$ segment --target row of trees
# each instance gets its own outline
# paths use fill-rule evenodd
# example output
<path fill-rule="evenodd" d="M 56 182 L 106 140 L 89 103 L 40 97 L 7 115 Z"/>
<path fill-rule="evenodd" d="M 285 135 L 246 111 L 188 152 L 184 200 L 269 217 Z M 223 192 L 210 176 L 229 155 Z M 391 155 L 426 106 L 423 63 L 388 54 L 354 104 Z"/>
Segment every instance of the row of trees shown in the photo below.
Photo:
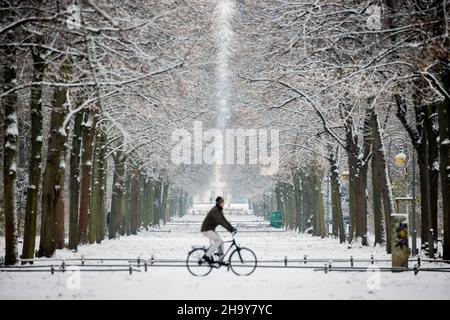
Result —
<path fill-rule="evenodd" d="M 368 216 L 373 217 L 375 244 L 384 244 L 390 252 L 390 216 L 394 211 L 394 197 L 411 194 L 407 187 L 401 195 L 391 184 L 398 185 L 400 178 L 390 170 L 392 163 L 391 152 L 408 152 L 408 159 L 414 151 L 419 169 L 420 213 L 420 237 L 424 245 L 437 239 L 442 229 L 444 233 L 444 258 L 450 258 L 449 190 L 449 91 L 449 3 L 445 1 L 349 1 L 336 2 L 272 1 L 247 2 L 240 7 L 247 20 L 237 27 L 241 42 L 241 56 L 250 58 L 236 61 L 236 85 L 247 92 L 241 102 L 260 115 L 259 125 L 283 128 L 282 169 L 269 188 L 259 192 L 260 200 L 264 193 L 278 194 L 278 189 L 283 189 L 285 209 L 289 212 L 293 198 L 290 192 L 297 189 L 308 195 L 296 205 L 292 214 L 288 214 L 286 223 L 303 230 L 302 222 L 310 218 L 315 234 L 322 235 L 323 217 L 320 198 L 308 189 L 321 193 L 323 172 L 330 178 L 333 215 L 333 233 L 339 236 L 342 213 L 340 173 L 348 173 L 348 209 L 350 224 L 349 241 L 368 245 Z M 311 213 L 303 208 L 312 202 Z M 404 139 L 401 147 L 394 141 Z M 410 159 L 407 169 L 412 166 Z"/>
<path fill-rule="evenodd" d="M 197 3 L 199 11 L 190 10 L 193 2 L 168 1 L 138 5 L 118 2 L 82 0 L 35 1 L 1 0 L 0 48 L 2 52 L 1 79 L 2 128 L 1 132 L 2 164 L 2 211 L 6 244 L 5 262 L 13 265 L 19 256 L 18 239 L 23 233 L 22 259 L 33 259 L 37 248 L 37 256 L 51 257 L 57 249 L 68 248 L 76 250 L 78 245 L 99 242 L 108 234 L 109 239 L 119 235 L 136 233 L 140 228 L 158 225 L 168 220 L 170 216 L 184 214 L 187 209 L 189 187 L 185 188 L 171 177 L 180 175 L 179 168 L 171 168 L 167 148 L 170 144 L 171 131 L 179 125 L 178 119 L 190 120 L 191 112 L 187 107 L 191 100 L 200 74 L 210 71 L 192 68 L 199 63 L 199 51 L 192 50 L 206 31 L 197 23 L 202 17 L 202 2 Z M 213 48 L 204 47 L 202 54 Z M 185 23 L 186 17 L 190 17 L 189 23 Z"/>

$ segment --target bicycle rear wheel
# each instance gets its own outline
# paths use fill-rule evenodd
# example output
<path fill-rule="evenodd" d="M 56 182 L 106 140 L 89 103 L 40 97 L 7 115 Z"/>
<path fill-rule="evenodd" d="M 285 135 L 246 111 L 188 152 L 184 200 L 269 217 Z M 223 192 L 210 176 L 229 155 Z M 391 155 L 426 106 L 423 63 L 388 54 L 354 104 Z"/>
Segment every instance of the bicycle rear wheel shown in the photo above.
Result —
<path fill-rule="evenodd" d="M 247 248 L 239 248 L 234 250 L 230 256 L 229 261 L 231 270 L 237 275 L 242 276 L 248 276 L 254 272 L 257 266 L 257 260 L 256 256 L 253 251 Z"/>
<path fill-rule="evenodd" d="M 202 248 L 197 248 L 191 251 L 190 251 L 187 258 L 186 263 L 187 268 L 192 275 L 197 276 L 204 276 L 208 275 L 211 271 L 212 270 L 212 266 L 207 262 L 203 259 L 203 257 L 206 253 L 206 249 Z"/>

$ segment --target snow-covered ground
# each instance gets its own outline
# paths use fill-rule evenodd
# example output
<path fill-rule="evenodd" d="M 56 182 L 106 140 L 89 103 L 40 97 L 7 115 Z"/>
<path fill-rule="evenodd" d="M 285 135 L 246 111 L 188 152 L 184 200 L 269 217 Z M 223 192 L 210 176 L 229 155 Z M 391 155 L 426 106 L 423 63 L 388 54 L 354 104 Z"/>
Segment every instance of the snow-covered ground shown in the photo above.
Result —
<path fill-rule="evenodd" d="M 185 267 L 174 268 L 150 267 L 148 272 L 113 272 L 57 272 L 53 275 L 48 272 L 14 273 L 0 272 L 0 299 L 450 299 L 450 273 L 419 272 L 416 276 L 413 272 L 397 273 L 383 272 L 379 273 L 367 272 L 326 272 L 309 269 L 272 269 L 258 268 L 250 277 L 239 277 L 225 269 L 213 270 L 211 274 L 203 278 L 193 277 Z M 153 255 L 155 259 L 185 259 L 187 253 L 193 245 L 207 244 L 207 240 L 199 232 L 201 216 L 184 216 L 156 231 L 143 231 L 138 235 L 112 240 L 106 240 L 101 244 L 82 246 L 77 253 L 66 250 L 59 250 L 55 256 L 59 258 L 84 257 L 121 258 L 149 258 Z M 229 218 L 241 230 L 237 237 L 239 243 L 254 250 L 259 259 L 303 259 L 305 254 L 310 258 L 364 258 L 369 259 L 371 255 L 379 259 L 388 258 L 382 248 L 350 248 L 346 245 L 340 245 L 336 239 L 320 239 L 305 235 L 299 235 L 293 232 L 244 232 L 253 230 L 262 231 L 280 231 L 269 227 L 261 227 L 261 222 L 248 222 L 259 219 L 253 216 L 234 216 Z M 193 224 L 185 224 L 186 220 L 199 222 Z M 223 232 L 223 238 L 229 238 L 229 234 Z M 0 247 L 3 251 L 4 243 L 0 242 Z"/>

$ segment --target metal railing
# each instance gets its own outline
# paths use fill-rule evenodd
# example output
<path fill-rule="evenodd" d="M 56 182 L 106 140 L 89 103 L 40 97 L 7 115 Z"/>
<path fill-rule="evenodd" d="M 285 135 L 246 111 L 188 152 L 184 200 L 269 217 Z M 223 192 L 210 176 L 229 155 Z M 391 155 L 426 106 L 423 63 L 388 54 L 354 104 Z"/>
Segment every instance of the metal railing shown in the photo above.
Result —
<path fill-rule="evenodd" d="M 239 234 L 252 233 L 284 233 L 289 231 L 286 229 L 280 229 L 277 231 L 271 229 L 263 230 L 258 230 L 256 227 L 255 230 L 245 230 L 239 229 Z M 177 232 L 179 231 L 173 231 L 169 229 L 170 230 L 149 230 L 146 232 L 166 233 Z M 184 233 L 189 234 L 198 234 L 201 232 L 197 231 L 184 231 Z M 228 231 L 224 230 L 216 230 L 216 232 L 223 233 L 228 233 Z"/>
<path fill-rule="evenodd" d="M 82 256 L 79 258 L 50 258 L 28 259 L 19 259 L 18 264 L 10 266 L 0 265 L 0 272 L 49 272 L 53 274 L 56 272 L 68 272 L 72 271 L 93 272 L 117 272 L 115 271 L 127 272 L 131 275 L 134 272 L 147 272 L 150 268 L 157 267 L 186 267 L 186 259 L 157 259 L 153 256 L 146 258 L 139 257 L 135 258 L 86 258 Z M 348 258 L 310 258 L 306 255 L 302 258 L 264 259 L 258 260 L 258 268 L 311 269 L 315 271 L 332 272 L 371 272 L 375 266 L 376 271 L 385 272 L 404 272 L 411 271 L 417 275 L 420 271 L 429 272 L 450 272 L 450 266 L 436 266 L 436 263 L 449 264 L 450 260 L 436 259 L 425 259 L 418 257 L 409 259 L 410 262 L 415 262 L 414 267 L 402 268 L 379 265 L 377 264 L 390 263 L 391 259 L 376 259 L 373 255 L 369 258 L 355 258 L 351 256 Z M 366 264 L 357 266 L 356 264 Z"/>

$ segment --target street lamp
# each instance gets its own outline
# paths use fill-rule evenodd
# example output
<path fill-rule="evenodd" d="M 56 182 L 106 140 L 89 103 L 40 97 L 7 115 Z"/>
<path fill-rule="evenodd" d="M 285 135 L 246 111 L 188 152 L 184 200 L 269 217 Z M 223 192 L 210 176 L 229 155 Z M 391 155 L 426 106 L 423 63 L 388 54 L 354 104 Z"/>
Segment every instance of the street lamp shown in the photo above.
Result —
<path fill-rule="evenodd" d="M 411 198 L 407 197 L 401 198 L 396 198 L 396 213 L 391 214 L 391 221 L 392 229 L 391 233 L 392 239 L 391 249 L 392 255 L 392 267 L 408 267 L 409 250 L 408 247 L 408 210 L 406 210 L 406 213 L 400 213 L 400 201 L 411 201 Z M 398 167 L 406 168 L 407 162 L 407 157 L 403 152 L 399 152 L 394 158 L 394 162 Z"/>
<path fill-rule="evenodd" d="M 341 180 L 345 182 L 349 181 L 349 171 L 343 171 L 341 174 Z"/>
<path fill-rule="evenodd" d="M 405 168 L 406 166 L 407 161 L 407 157 L 405 153 L 401 152 L 394 157 L 394 161 L 397 166 Z"/>

